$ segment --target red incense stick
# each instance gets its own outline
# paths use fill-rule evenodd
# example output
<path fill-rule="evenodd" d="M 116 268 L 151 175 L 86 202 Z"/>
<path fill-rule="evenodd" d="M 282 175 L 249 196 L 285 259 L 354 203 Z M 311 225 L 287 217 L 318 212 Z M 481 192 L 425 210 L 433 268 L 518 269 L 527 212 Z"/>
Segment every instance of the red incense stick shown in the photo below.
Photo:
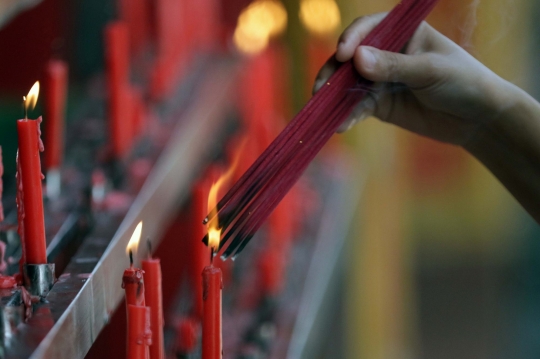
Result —
<path fill-rule="evenodd" d="M 238 255 L 308 166 L 313 159 L 352 111 L 358 102 L 362 100 L 371 90 L 373 83 L 361 77 L 355 70 L 353 65 L 350 61 L 343 64 L 291 122 L 220 201 L 213 217 L 206 217 L 205 222 L 219 220 L 219 227 L 223 236 L 220 245 L 220 250 L 230 241 L 222 256 L 225 258 Z M 439 0 L 402 0 L 364 40 L 361 45 L 376 47 L 383 50 L 396 52 L 401 50 L 423 20 L 432 10 Z"/>

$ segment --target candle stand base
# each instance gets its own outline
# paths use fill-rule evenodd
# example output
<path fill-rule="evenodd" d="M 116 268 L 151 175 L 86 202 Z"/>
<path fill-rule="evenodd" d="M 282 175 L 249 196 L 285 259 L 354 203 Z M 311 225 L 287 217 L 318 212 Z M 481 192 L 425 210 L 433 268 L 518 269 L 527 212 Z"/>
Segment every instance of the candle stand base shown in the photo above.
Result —
<path fill-rule="evenodd" d="M 29 293 L 35 296 L 45 297 L 51 289 L 54 283 L 55 279 L 55 264 L 40 264 L 36 265 L 32 264 L 27 264 L 23 266 L 24 284 Z"/>

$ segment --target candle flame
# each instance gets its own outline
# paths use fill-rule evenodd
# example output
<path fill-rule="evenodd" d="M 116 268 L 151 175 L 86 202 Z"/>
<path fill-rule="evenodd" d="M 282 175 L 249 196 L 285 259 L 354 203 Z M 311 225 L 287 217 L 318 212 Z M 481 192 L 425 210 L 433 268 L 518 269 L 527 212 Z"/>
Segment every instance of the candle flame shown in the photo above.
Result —
<path fill-rule="evenodd" d="M 139 243 L 142 233 L 142 226 L 143 222 L 141 220 L 136 227 L 127 246 L 126 247 L 126 254 L 129 254 L 130 251 L 135 252 L 137 251 Z"/>
<path fill-rule="evenodd" d="M 215 253 L 218 249 L 221 235 L 221 228 L 219 228 L 219 224 L 218 217 L 216 216 L 219 191 L 225 183 L 228 183 L 232 177 L 239 162 L 240 157 L 247 138 L 244 138 L 240 144 L 231 165 L 227 171 L 222 175 L 219 178 L 211 187 L 208 198 L 208 207 L 211 211 L 208 218 L 215 218 L 208 222 L 208 245 Z"/>
<path fill-rule="evenodd" d="M 36 106 L 39 94 L 40 86 L 39 81 L 36 81 L 29 91 L 27 96 L 23 96 L 25 110 L 26 114 L 28 111 L 32 111 L 35 107 Z"/>

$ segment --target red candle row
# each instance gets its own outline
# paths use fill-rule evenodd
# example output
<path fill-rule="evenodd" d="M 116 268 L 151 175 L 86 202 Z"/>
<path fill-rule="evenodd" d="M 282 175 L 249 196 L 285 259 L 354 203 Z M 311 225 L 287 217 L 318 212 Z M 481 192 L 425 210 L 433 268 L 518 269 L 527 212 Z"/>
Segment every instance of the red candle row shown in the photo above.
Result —
<path fill-rule="evenodd" d="M 152 2 L 144 0 L 119 0 L 120 20 L 110 24 L 105 31 L 105 50 L 107 67 L 108 93 L 108 105 L 112 155 L 118 159 L 124 158 L 131 147 L 134 138 L 141 133 L 145 116 L 141 91 L 134 90 L 129 81 L 131 55 L 139 56 L 142 51 L 147 48 L 152 39 L 155 44 L 155 57 L 149 73 L 149 96 L 154 99 L 161 99 L 174 90 L 183 72 L 196 53 L 212 51 L 216 49 L 216 39 L 220 35 L 219 0 L 190 0 L 186 1 L 168 0 L 159 0 Z"/>

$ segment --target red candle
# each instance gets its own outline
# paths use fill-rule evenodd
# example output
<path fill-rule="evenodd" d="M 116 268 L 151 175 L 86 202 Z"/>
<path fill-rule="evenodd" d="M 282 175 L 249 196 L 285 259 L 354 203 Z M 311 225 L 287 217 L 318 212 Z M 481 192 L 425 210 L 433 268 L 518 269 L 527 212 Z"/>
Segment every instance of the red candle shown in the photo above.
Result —
<path fill-rule="evenodd" d="M 274 63 L 272 49 L 268 48 L 263 52 L 249 59 L 246 66 L 242 79 L 240 89 L 242 96 L 239 98 L 240 102 L 240 108 L 244 122 L 251 135 L 256 137 L 256 141 L 267 142 L 266 134 L 262 134 L 263 128 L 268 122 L 275 124 L 275 101 L 273 89 L 275 88 Z M 266 144 L 261 144 L 262 149 L 266 148 Z"/>
<path fill-rule="evenodd" d="M 150 359 L 164 359 L 163 320 L 162 293 L 162 279 L 160 261 L 159 259 L 150 258 L 142 261 L 142 267 L 144 274 L 144 280 L 146 289 L 145 296 L 146 303 L 150 309 L 150 327 L 152 334 L 152 343 L 150 347 Z"/>
<path fill-rule="evenodd" d="M 222 359 L 222 274 L 219 268 L 210 265 L 204 268 L 202 275 L 203 277 L 203 316 L 202 339 L 202 359 Z"/>
<path fill-rule="evenodd" d="M 2 153 L 2 148 L 0 145 L 0 221 L 1 223 L 4 219 L 4 213 L 2 201 L 3 187 L 3 182 L 2 178 L 4 171 Z"/>
<path fill-rule="evenodd" d="M 143 93 L 142 89 L 135 87 L 131 89 L 131 104 L 132 110 L 131 112 L 133 125 L 132 132 L 133 136 L 136 137 L 142 134 L 145 129 L 146 110 L 143 98 Z"/>
<path fill-rule="evenodd" d="M 198 17 L 193 11 L 193 5 L 186 1 L 166 0 L 158 0 L 153 2 L 154 10 L 154 24 L 156 41 L 156 56 L 152 71 L 150 78 L 150 93 L 153 98 L 161 98 L 169 93 L 173 91 L 186 67 L 189 56 L 192 52 L 189 48 L 190 41 L 190 37 L 185 28 L 186 24 L 190 18 Z M 202 19 L 195 19 L 199 25 Z"/>
<path fill-rule="evenodd" d="M 131 50 L 132 55 L 136 55 L 144 49 L 148 41 L 149 35 L 149 30 L 148 1 L 144 0 L 121 0 L 119 3 L 120 16 L 129 26 Z"/>
<path fill-rule="evenodd" d="M 144 271 L 131 265 L 130 267 L 125 270 L 122 279 L 122 286 L 125 290 L 126 301 L 126 305 L 145 305 L 145 289 L 143 279 L 143 275 Z"/>
<path fill-rule="evenodd" d="M 192 234 L 190 263 L 189 272 L 189 281 L 192 287 L 193 293 L 193 313 L 198 319 L 202 319 L 203 307 L 202 292 L 203 294 L 202 283 L 200 276 L 202 271 L 209 263 L 209 259 L 208 248 L 200 241 L 205 233 L 205 228 L 202 224 L 199 219 L 202 213 L 203 218 L 208 213 L 207 206 L 207 198 L 210 186 L 209 182 L 201 179 L 194 187 L 192 197 L 192 212 L 193 216 L 192 223 L 193 227 Z"/>
<path fill-rule="evenodd" d="M 215 0 L 197 0 L 192 5 L 192 10 L 195 14 L 194 18 L 199 19 L 199 22 L 197 28 L 198 33 L 197 36 L 197 46 L 204 52 L 209 52 L 214 50 L 217 41 L 221 36 L 219 13 L 218 9 L 219 3 Z"/>
<path fill-rule="evenodd" d="M 283 287 L 284 277 L 286 266 L 285 256 L 281 248 L 269 247 L 260 256 L 258 263 L 259 275 L 259 282 L 261 286 L 261 293 L 264 295 L 274 297 L 278 295 Z"/>
<path fill-rule="evenodd" d="M 109 125 L 110 139 L 113 155 L 117 158 L 122 158 L 129 149 L 130 145 L 132 131 L 131 126 L 130 110 L 131 96 L 129 85 L 129 33 L 127 25 L 125 23 L 118 21 L 107 26 L 105 30 L 105 40 L 106 50 L 105 54 L 107 67 L 107 77 L 109 96 Z"/>
<path fill-rule="evenodd" d="M 178 357 L 185 357 L 189 353 L 193 352 L 197 346 L 199 327 L 200 323 L 198 320 L 191 318 L 183 318 L 175 323 L 177 337 L 175 343 L 175 350 Z"/>
<path fill-rule="evenodd" d="M 66 101 L 67 85 L 67 75 L 68 71 L 66 62 L 58 60 L 51 60 L 46 67 L 46 90 L 45 115 L 46 121 L 45 142 L 47 146 L 47 151 L 44 158 L 45 162 L 45 168 L 48 170 L 59 168 L 62 161 L 64 140 L 64 114 Z"/>
<path fill-rule="evenodd" d="M 142 222 L 140 222 L 136 227 L 128 244 L 126 250 L 129 254 L 130 263 L 130 267 L 124 271 L 122 279 L 122 286 L 125 290 L 126 300 L 126 306 L 133 305 L 145 306 L 145 291 L 143 279 L 144 271 L 133 266 L 133 250 L 136 250 L 142 233 Z"/>
<path fill-rule="evenodd" d="M 109 91 L 116 92 L 129 81 L 129 33 L 127 25 L 124 22 L 118 21 L 110 24 L 105 28 L 105 35 L 107 74 L 108 88 Z"/>
<path fill-rule="evenodd" d="M 24 211 L 23 229 L 24 233 L 23 252 L 25 255 L 25 260 L 27 264 L 47 264 L 45 232 L 42 191 L 42 177 L 39 151 L 43 151 L 43 145 L 40 138 L 40 131 L 39 126 L 42 120 L 40 116 L 37 120 L 22 119 L 17 121 L 18 140 L 19 144 L 18 163 L 18 178 L 22 187 L 21 196 L 22 207 Z M 35 105 L 39 91 L 39 84 L 37 81 L 25 99 L 25 110 L 32 109 Z"/>
<path fill-rule="evenodd" d="M 127 326 L 127 359 L 147 359 L 148 346 L 152 344 L 152 334 L 150 330 L 150 311 L 148 307 L 137 305 L 128 305 Z"/>
<path fill-rule="evenodd" d="M 220 268 L 214 267 L 211 261 L 210 265 L 204 268 L 202 274 L 203 283 L 202 294 L 203 300 L 202 359 L 222 359 L 222 291 L 223 285 L 222 272 Z M 208 208 L 215 208 L 217 201 L 219 191 L 224 183 L 225 185 L 232 176 L 237 165 L 239 156 L 233 162 L 227 172 L 219 177 L 214 183 L 210 189 L 208 196 Z M 208 231 L 208 246 L 210 249 L 210 259 L 218 252 L 221 233 L 217 216 L 213 216 L 214 212 L 211 213 L 214 220 L 207 221 Z"/>

